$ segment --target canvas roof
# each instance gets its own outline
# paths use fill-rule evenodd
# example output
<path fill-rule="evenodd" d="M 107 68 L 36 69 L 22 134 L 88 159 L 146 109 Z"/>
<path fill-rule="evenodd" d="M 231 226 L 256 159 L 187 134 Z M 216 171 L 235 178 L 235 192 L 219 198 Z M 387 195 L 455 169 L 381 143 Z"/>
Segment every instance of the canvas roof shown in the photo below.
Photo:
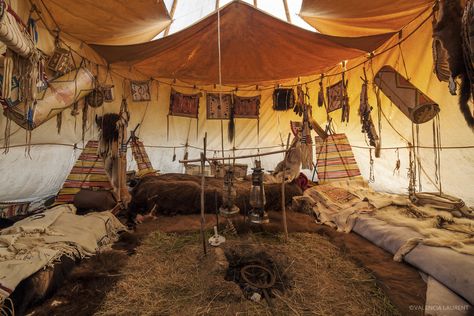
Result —
<path fill-rule="evenodd" d="M 364 1 L 342 0 L 303 0 L 300 15 L 304 20 L 315 28 L 321 33 L 339 36 L 358 36 L 380 34 L 399 30 L 413 20 L 422 13 L 432 7 L 435 1 L 431 0 L 378 0 Z"/>
<path fill-rule="evenodd" d="M 178 79 L 202 83 L 218 83 L 219 74 L 218 31 L 218 14 L 220 14 L 222 73 L 222 83 L 227 84 L 251 84 L 298 77 L 317 73 L 344 60 L 359 56 L 378 47 L 393 34 L 387 34 L 349 39 L 324 35 L 305 30 L 269 15 L 244 2 L 235 1 L 222 8 L 219 13 L 215 12 L 188 28 L 164 38 L 142 44 L 122 46 L 113 46 L 93 45 L 94 49 L 111 64 L 133 65 L 133 68 L 148 77 Z"/>
<path fill-rule="evenodd" d="M 98 1 L 88 0 L 33 0 L 45 19 L 49 27 L 54 30 L 58 27 L 62 31 L 86 43 L 109 44 L 131 44 L 149 41 L 166 28 L 171 22 L 168 12 L 163 1 L 151 0 L 102 0 Z"/>

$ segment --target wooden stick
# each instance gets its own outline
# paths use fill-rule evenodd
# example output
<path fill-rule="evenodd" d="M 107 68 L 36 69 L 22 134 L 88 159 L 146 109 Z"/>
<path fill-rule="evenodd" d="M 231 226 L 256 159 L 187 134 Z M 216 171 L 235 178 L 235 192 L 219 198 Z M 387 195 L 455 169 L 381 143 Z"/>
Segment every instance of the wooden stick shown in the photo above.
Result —
<path fill-rule="evenodd" d="M 203 141 L 204 143 L 204 151 L 201 155 L 201 227 L 200 227 L 203 246 L 204 254 L 207 255 L 207 245 L 205 233 L 205 179 L 205 175 L 204 171 L 206 158 L 207 136 L 207 132 L 206 131 L 205 136 Z"/>
<path fill-rule="evenodd" d="M 258 8 L 256 7 L 258 7 L 257 0 L 253 0 L 254 7 Z"/>
<path fill-rule="evenodd" d="M 287 0 L 283 0 L 283 2 L 285 10 L 287 21 L 289 23 L 291 23 L 291 18 L 288 6 Z"/>
<path fill-rule="evenodd" d="M 285 153 L 288 151 L 286 150 L 280 150 L 278 151 L 269 152 L 265 153 L 262 153 L 250 155 L 237 156 L 225 158 L 206 158 L 207 161 L 222 161 L 226 159 L 234 160 L 250 158 L 258 157 L 276 154 L 281 153 Z M 199 162 L 202 160 L 200 159 L 190 159 L 188 160 L 180 160 L 179 163 L 188 163 Z"/>
<path fill-rule="evenodd" d="M 288 229 L 287 225 L 286 208 L 285 201 L 286 203 L 285 192 L 286 164 L 286 160 L 287 158 L 285 154 L 285 156 L 283 170 L 282 182 L 281 187 L 281 193 L 282 201 L 281 199 L 282 205 L 282 214 L 283 226 L 285 237 L 285 242 L 288 242 Z M 288 136 L 287 140 L 286 149 L 288 152 L 291 133 L 289 133 Z"/>
<path fill-rule="evenodd" d="M 174 0 L 172 4 L 172 6 L 170 12 L 170 17 L 172 20 L 165 30 L 164 35 L 165 36 L 167 36 L 169 33 L 170 28 L 172 21 L 173 23 L 174 13 L 175 13 L 178 1 L 179 0 Z"/>

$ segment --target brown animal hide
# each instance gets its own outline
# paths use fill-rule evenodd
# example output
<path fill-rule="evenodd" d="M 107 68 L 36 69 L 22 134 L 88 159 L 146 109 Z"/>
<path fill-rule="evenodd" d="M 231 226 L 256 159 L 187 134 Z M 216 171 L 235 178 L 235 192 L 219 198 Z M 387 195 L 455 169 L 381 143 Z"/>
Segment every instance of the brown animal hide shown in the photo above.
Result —
<path fill-rule="evenodd" d="M 98 154 L 104 161 L 104 168 L 113 186 L 117 190 L 118 188 L 118 180 L 119 174 L 118 165 L 119 129 L 118 129 L 121 119 L 120 114 L 108 113 L 101 117 L 96 117 L 96 123 L 99 130 L 99 139 Z"/>
<path fill-rule="evenodd" d="M 469 107 L 469 101 L 472 95 L 471 84 L 469 80 L 463 54 L 462 25 L 462 21 L 463 9 L 461 5 L 461 0 L 439 0 L 440 18 L 433 28 L 433 36 L 434 40 L 439 40 L 448 54 L 448 63 L 452 78 L 461 77 L 461 89 L 459 99 L 459 103 L 460 109 L 463 114 L 466 121 L 471 128 L 474 128 L 474 118 Z"/>
<path fill-rule="evenodd" d="M 132 200 L 129 205 L 129 211 L 132 215 L 148 213 L 156 205 L 156 214 L 172 215 L 179 214 L 196 214 L 200 212 L 200 196 L 201 188 L 200 184 L 201 178 L 198 176 L 194 176 L 182 174 L 166 174 L 155 176 L 149 176 L 142 178 L 138 184 L 132 189 Z M 222 203 L 223 179 L 210 178 L 206 178 L 205 199 L 205 213 L 215 213 Z M 250 210 L 249 197 L 251 182 L 247 180 L 243 181 L 234 181 L 234 185 L 237 192 L 237 199 L 236 203 L 242 213 Z M 266 202 L 267 200 L 266 208 L 270 210 L 281 210 L 281 184 L 265 184 Z M 302 195 L 302 190 L 298 185 L 287 183 L 285 187 L 286 192 L 286 204 L 290 204 L 293 196 Z"/>
<path fill-rule="evenodd" d="M 101 190 L 81 189 L 74 197 L 73 203 L 77 210 L 77 214 L 81 215 L 85 214 L 89 212 L 111 210 L 117 203 L 115 198 L 111 191 L 105 190 Z"/>
<path fill-rule="evenodd" d="M 120 115 L 113 113 L 108 113 L 101 117 L 96 116 L 95 120 L 100 133 L 99 136 L 99 154 L 103 159 L 106 155 L 110 154 L 111 149 L 111 144 L 115 141 L 117 141 L 119 136 L 119 132 L 117 128 L 117 124 L 120 119 Z"/>

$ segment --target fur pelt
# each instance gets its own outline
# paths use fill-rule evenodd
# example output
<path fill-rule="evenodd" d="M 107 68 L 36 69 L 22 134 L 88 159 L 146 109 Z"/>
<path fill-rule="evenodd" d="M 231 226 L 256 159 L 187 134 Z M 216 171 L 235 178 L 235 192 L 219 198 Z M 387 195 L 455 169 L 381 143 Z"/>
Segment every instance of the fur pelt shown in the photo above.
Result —
<path fill-rule="evenodd" d="M 98 154 L 104 161 L 104 168 L 114 188 L 118 189 L 118 159 L 118 153 L 113 150 L 114 145 L 118 150 L 119 126 L 122 117 L 118 114 L 112 113 L 108 113 L 100 117 L 96 116 L 95 120 L 99 131 L 99 139 Z"/>
<path fill-rule="evenodd" d="M 468 76 L 463 54 L 462 25 L 462 20 L 463 10 L 460 0 L 439 0 L 440 18 L 433 28 L 433 37 L 441 42 L 448 55 L 448 63 L 452 78 L 460 77 L 461 81 L 461 86 L 459 100 L 460 109 L 468 125 L 474 129 L 474 118 L 469 106 L 469 101 L 472 95 L 471 83 Z"/>
<path fill-rule="evenodd" d="M 114 141 L 118 141 L 119 133 L 117 125 L 120 119 L 120 115 L 113 113 L 108 113 L 100 117 L 96 116 L 95 120 L 99 131 L 99 153 L 102 158 L 110 154 L 111 149 L 111 145 Z"/>
<path fill-rule="evenodd" d="M 198 214 L 200 211 L 200 197 L 201 189 L 199 176 L 194 176 L 182 174 L 166 174 L 155 176 L 147 176 L 141 179 L 131 191 L 132 199 L 129 205 L 129 214 L 133 218 L 138 214 L 144 214 L 150 212 L 154 207 L 157 214 L 171 215 L 180 214 Z M 206 178 L 205 201 L 205 213 L 214 213 L 222 204 L 223 179 L 211 178 Z M 242 213 L 251 209 L 249 199 L 251 182 L 246 180 L 244 181 L 235 181 L 234 186 L 237 192 L 237 196 L 236 203 Z M 266 202 L 266 209 L 273 210 L 281 210 L 281 184 L 269 184 L 265 186 Z M 302 190 L 297 184 L 286 184 L 285 188 L 286 192 L 285 198 L 288 205 L 291 203 L 293 196 L 302 195 Z"/>

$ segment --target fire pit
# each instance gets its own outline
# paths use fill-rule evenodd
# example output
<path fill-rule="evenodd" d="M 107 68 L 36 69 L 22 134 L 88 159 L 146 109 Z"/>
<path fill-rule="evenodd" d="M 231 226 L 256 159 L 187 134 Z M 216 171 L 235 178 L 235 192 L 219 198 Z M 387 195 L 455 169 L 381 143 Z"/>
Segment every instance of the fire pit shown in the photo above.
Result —
<path fill-rule="evenodd" d="M 283 268 L 285 260 L 277 260 L 265 252 L 252 253 L 247 249 L 233 249 L 226 252 L 226 257 L 229 263 L 229 266 L 225 276 L 225 280 L 234 282 L 238 284 L 246 298 L 258 302 L 263 298 L 267 301 L 268 305 L 272 307 L 271 299 L 275 297 L 274 291 L 282 293 L 290 288 L 289 276 L 285 274 Z"/>

